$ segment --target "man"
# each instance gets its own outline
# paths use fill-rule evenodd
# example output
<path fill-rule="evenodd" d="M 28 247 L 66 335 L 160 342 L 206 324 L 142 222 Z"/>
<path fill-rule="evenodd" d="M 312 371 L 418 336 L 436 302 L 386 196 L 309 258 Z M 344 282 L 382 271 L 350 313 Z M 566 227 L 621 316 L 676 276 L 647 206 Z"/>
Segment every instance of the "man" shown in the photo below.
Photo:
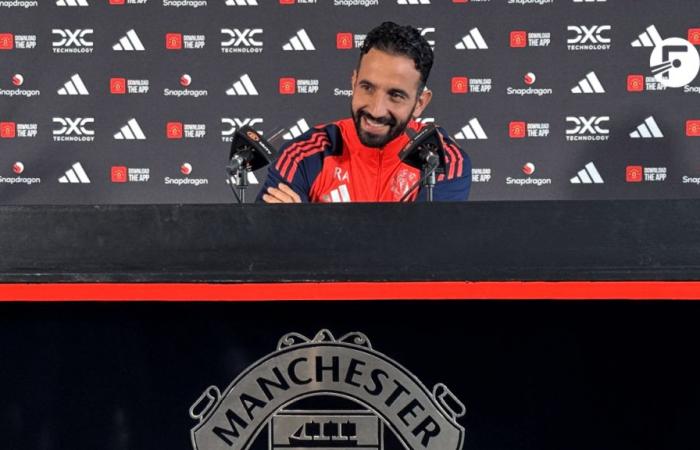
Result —
<path fill-rule="evenodd" d="M 431 100 L 432 92 L 425 87 L 433 61 L 433 54 L 429 45 L 415 28 L 386 22 L 369 32 L 364 42 L 358 66 L 352 76 L 353 92 L 351 106 L 352 117 L 312 129 L 283 148 L 276 163 L 269 168 L 267 179 L 257 199 L 268 203 L 400 201 L 406 194 L 409 201 L 424 200 L 426 196 L 424 189 L 418 189 L 422 171 L 401 162 L 398 155 L 410 140 L 406 132 L 407 127 L 417 132 L 424 126 L 415 121 L 423 112 Z M 442 129 L 438 128 L 446 162 L 446 173 L 438 175 L 434 191 L 434 201 L 467 200 L 471 179 L 471 165 L 468 157 Z"/>

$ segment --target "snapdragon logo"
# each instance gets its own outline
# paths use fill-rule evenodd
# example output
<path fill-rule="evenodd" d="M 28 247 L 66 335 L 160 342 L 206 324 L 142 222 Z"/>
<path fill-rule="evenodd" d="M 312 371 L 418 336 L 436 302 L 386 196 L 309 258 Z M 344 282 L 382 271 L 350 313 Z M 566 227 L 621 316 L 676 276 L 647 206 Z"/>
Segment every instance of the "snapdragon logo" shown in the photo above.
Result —
<path fill-rule="evenodd" d="M 24 85 L 24 75 L 17 73 L 12 76 L 11 80 L 11 84 L 15 86 L 15 89 L 10 89 L 0 88 L 0 96 L 13 97 L 24 97 L 28 98 L 35 97 L 40 95 L 40 91 L 33 89 L 23 89 L 19 88 Z"/>
<path fill-rule="evenodd" d="M 208 96 L 208 90 L 204 89 L 188 89 L 192 82 L 192 77 L 188 74 L 182 74 L 179 79 L 179 84 L 185 89 L 174 89 L 164 88 L 163 95 L 167 97 L 178 97 L 176 98 L 187 97 L 197 98 L 201 97 Z"/>
<path fill-rule="evenodd" d="M 508 0 L 507 4 L 526 5 L 536 5 L 540 6 L 544 5 L 553 4 L 555 0 Z"/>
<path fill-rule="evenodd" d="M 506 177 L 506 185 L 522 187 L 540 187 L 552 184 L 552 178 L 538 178 L 532 177 L 536 170 L 535 164 L 531 162 L 527 162 L 522 166 L 521 171 L 526 177 Z"/>
<path fill-rule="evenodd" d="M 188 162 L 183 162 L 180 166 L 179 170 L 183 177 L 164 177 L 164 184 L 179 187 L 187 186 L 198 187 L 209 184 L 209 180 L 206 178 L 198 178 L 190 177 L 193 171 L 193 166 Z"/>
<path fill-rule="evenodd" d="M 54 142 L 93 142 L 94 140 L 95 132 L 88 125 L 94 123 L 94 118 L 90 117 L 86 118 L 76 117 L 78 118 L 60 117 L 55 117 L 51 120 L 58 126 L 52 132 Z"/>
<path fill-rule="evenodd" d="M 379 5 L 379 0 L 333 0 L 333 6 L 352 7 L 370 7 Z"/>
<path fill-rule="evenodd" d="M 566 131 L 566 141 L 605 141 L 609 140 L 610 130 L 604 127 L 610 120 L 610 116 L 593 116 L 589 117 L 577 116 L 570 116 L 565 119 L 570 126 Z"/>
<path fill-rule="evenodd" d="M 57 54 L 64 54 L 68 53 L 77 54 L 88 54 L 93 52 L 93 43 L 90 38 L 94 31 L 93 29 L 77 29 L 73 30 L 67 29 L 52 29 L 52 33 L 55 37 L 55 39 L 52 43 L 53 52 Z"/>
<path fill-rule="evenodd" d="M 27 186 L 41 183 L 41 178 L 37 177 L 33 177 L 19 176 L 25 172 L 25 165 L 20 161 L 16 161 L 12 167 L 12 172 L 16 175 L 12 176 L 4 176 L 0 175 L 0 184 L 21 185 L 27 185 Z"/>
<path fill-rule="evenodd" d="M 662 39 L 655 26 L 651 25 L 632 43 L 632 47 L 653 47 L 649 62 L 652 73 L 657 81 L 668 88 L 680 88 L 686 86 L 694 80 L 700 71 L 700 56 L 696 48 L 692 43 L 685 39 L 677 37 Z M 686 87 L 686 92 L 690 91 Z"/>
<path fill-rule="evenodd" d="M 537 80 L 536 74 L 529 72 L 523 76 L 522 81 L 528 87 L 514 87 L 510 86 L 506 88 L 507 95 L 516 96 L 537 96 L 539 97 L 553 94 L 553 89 L 549 88 L 541 88 L 533 87 Z"/>
<path fill-rule="evenodd" d="M 207 0 L 162 0 L 163 7 L 172 7 L 176 8 L 187 7 L 195 9 L 202 7 L 206 7 L 208 4 Z"/>
<path fill-rule="evenodd" d="M 608 34 L 612 31 L 612 26 L 608 25 L 573 25 L 566 27 L 569 35 L 567 41 L 568 49 L 572 51 L 608 51 L 611 47 L 611 39 Z"/>
<path fill-rule="evenodd" d="M 0 0 L 0 8 L 21 8 L 26 9 L 33 8 L 38 6 L 38 0 Z"/>
<path fill-rule="evenodd" d="M 221 44 L 221 53 L 262 53 L 263 49 L 263 43 L 261 40 L 263 32 L 263 28 L 258 28 L 240 29 L 236 28 L 232 29 L 226 28 L 221 28 L 221 34 L 225 37 Z"/>

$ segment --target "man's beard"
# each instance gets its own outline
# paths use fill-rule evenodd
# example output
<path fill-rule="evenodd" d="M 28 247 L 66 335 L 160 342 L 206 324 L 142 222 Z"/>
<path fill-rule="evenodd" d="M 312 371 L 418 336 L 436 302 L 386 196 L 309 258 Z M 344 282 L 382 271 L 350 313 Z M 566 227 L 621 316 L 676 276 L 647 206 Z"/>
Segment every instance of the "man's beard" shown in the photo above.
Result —
<path fill-rule="evenodd" d="M 381 118 L 377 118 L 369 114 L 362 109 L 358 110 L 357 114 L 352 110 L 352 115 L 357 134 L 361 143 L 368 147 L 382 147 L 403 133 L 406 128 L 415 108 L 415 105 L 405 121 L 398 121 L 392 114 Z M 364 116 L 380 124 L 389 125 L 389 129 L 387 133 L 383 135 L 379 135 L 367 132 L 362 129 L 361 120 Z"/>

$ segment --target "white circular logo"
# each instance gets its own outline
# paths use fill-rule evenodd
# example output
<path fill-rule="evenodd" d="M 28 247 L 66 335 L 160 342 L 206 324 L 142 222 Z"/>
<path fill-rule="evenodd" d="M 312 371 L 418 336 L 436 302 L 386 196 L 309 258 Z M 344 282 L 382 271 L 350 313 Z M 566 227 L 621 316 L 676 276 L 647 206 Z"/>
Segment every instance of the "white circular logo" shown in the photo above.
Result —
<path fill-rule="evenodd" d="M 192 165 L 189 163 L 186 162 L 181 165 L 180 170 L 183 175 L 189 175 L 192 171 Z"/>
<path fill-rule="evenodd" d="M 674 37 L 666 39 L 656 46 L 653 51 L 650 58 L 650 64 L 652 72 L 656 80 L 665 86 L 672 88 L 680 88 L 686 86 L 694 80 L 700 71 L 700 56 L 695 46 L 686 40 L 681 38 Z"/>

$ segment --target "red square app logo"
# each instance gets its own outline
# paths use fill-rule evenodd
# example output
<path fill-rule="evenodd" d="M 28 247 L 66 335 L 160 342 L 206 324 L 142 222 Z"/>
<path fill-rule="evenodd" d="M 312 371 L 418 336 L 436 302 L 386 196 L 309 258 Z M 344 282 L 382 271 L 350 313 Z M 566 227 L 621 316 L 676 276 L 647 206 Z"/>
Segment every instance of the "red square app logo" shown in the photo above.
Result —
<path fill-rule="evenodd" d="M 510 122 L 509 127 L 509 134 L 510 138 L 517 139 L 521 139 L 526 137 L 527 129 L 526 122 Z"/>
<path fill-rule="evenodd" d="M 527 47 L 527 31 L 512 31 L 510 34 L 510 47 L 515 48 L 523 48 Z"/>
<path fill-rule="evenodd" d="M 643 166 L 626 166 L 626 182 L 631 183 L 639 183 L 643 181 Z"/>
<path fill-rule="evenodd" d="M 644 75 L 628 75 L 627 80 L 627 90 L 630 92 L 643 92 L 645 88 L 645 79 Z"/>
<path fill-rule="evenodd" d="M 280 78 L 279 83 L 279 90 L 280 94 L 287 95 L 292 95 L 296 93 L 296 78 L 284 77 L 286 78 Z"/>
<path fill-rule="evenodd" d="M 178 50 L 182 49 L 182 33 L 167 33 L 165 40 L 166 49 L 173 50 Z"/>
<path fill-rule="evenodd" d="M 279 0 L 279 3 L 283 5 L 286 5 L 295 4 L 296 0 Z"/>
<path fill-rule="evenodd" d="M 112 166 L 111 169 L 111 182 L 116 183 L 127 183 L 127 166 Z"/>
<path fill-rule="evenodd" d="M 166 135 L 168 139 L 182 139 L 183 135 L 183 124 L 180 122 L 168 122 L 166 125 Z"/>
<path fill-rule="evenodd" d="M 465 94 L 469 92 L 469 79 L 466 77 L 453 77 L 451 81 L 451 92 L 457 94 Z"/>
<path fill-rule="evenodd" d="M 470 1 L 468 0 L 452 0 L 452 3 L 467 3 Z"/>
<path fill-rule="evenodd" d="M 696 45 L 700 45 L 700 28 L 690 28 L 688 32 L 688 40 L 691 44 Z"/>
<path fill-rule="evenodd" d="M 109 0 L 109 4 L 112 5 L 123 5 L 125 4 L 125 0 Z"/>
<path fill-rule="evenodd" d="M 688 120 L 686 123 L 686 135 L 690 137 L 700 137 L 700 120 Z"/>
<path fill-rule="evenodd" d="M 353 33 L 340 32 L 342 33 L 337 33 L 336 38 L 336 45 L 337 49 L 353 49 Z"/>
<path fill-rule="evenodd" d="M 110 78 L 110 94 L 126 94 L 126 78 Z"/>
<path fill-rule="evenodd" d="M 0 138 L 7 138 L 7 139 L 16 137 L 16 124 L 13 122 L 0 122 Z"/>
<path fill-rule="evenodd" d="M 10 50 L 14 48 L 14 37 L 12 33 L 0 33 L 0 50 Z"/>

